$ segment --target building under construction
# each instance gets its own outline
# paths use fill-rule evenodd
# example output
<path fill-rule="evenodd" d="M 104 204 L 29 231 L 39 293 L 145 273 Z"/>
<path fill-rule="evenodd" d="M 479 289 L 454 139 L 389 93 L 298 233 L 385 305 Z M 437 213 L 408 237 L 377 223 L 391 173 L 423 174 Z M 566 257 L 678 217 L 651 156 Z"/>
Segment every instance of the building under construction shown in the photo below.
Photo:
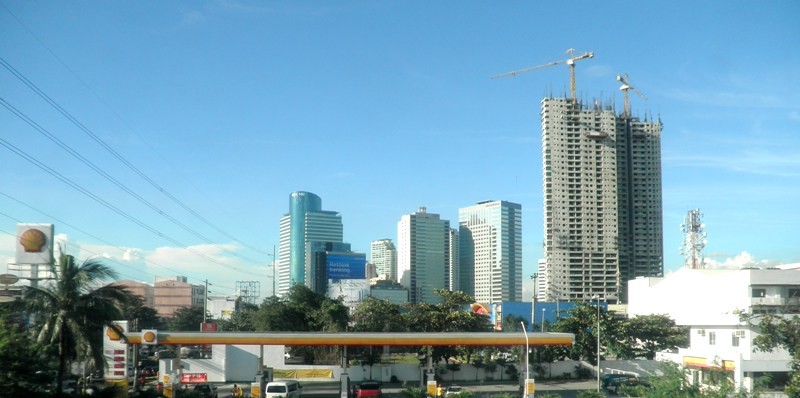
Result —
<path fill-rule="evenodd" d="M 544 249 L 547 271 L 545 288 L 548 300 L 588 300 L 594 298 L 610 301 L 627 302 L 626 281 L 641 276 L 661 276 L 663 272 L 662 200 L 660 154 L 661 121 L 642 121 L 624 112 L 617 114 L 612 106 L 604 106 L 596 101 L 589 108 L 573 98 L 544 98 L 541 104 L 543 155 L 543 179 L 545 236 Z"/>
<path fill-rule="evenodd" d="M 660 148 L 661 122 L 644 120 L 632 116 L 628 95 L 630 90 L 646 100 L 645 95 L 631 85 L 624 74 L 616 77 L 624 96 L 623 112 L 617 113 L 613 105 L 605 105 L 596 99 L 589 107 L 576 97 L 575 62 L 594 58 L 593 51 L 577 55 L 574 49 L 568 49 L 569 58 L 492 77 L 506 77 L 561 64 L 568 65 L 570 74 L 570 98 L 546 98 L 541 101 L 544 214 L 545 237 L 544 242 L 544 294 L 546 300 L 601 300 L 627 303 L 627 281 L 642 276 L 646 277 L 661 276 L 663 272 L 662 202 Z"/>

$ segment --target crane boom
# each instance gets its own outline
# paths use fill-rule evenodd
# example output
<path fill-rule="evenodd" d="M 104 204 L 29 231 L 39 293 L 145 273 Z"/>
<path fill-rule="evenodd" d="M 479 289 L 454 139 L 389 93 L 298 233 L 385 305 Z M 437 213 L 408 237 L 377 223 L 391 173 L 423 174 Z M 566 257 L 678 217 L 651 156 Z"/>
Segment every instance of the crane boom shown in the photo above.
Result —
<path fill-rule="evenodd" d="M 624 114 L 626 117 L 630 117 L 630 104 L 628 94 L 628 90 L 632 90 L 638 95 L 645 100 L 648 100 L 647 96 L 637 89 L 631 85 L 628 81 L 628 77 L 627 73 L 622 75 L 617 75 L 616 80 L 623 84 L 620 87 L 624 94 Z"/>
<path fill-rule="evenodd" d="M 557 62 L 552 62 L 545 64 L 524 69 L 505 73 L 498 75 L 493 76 L 490 78 L 494 79 L 511 76 L 512 77 L 516 76 L 516 75 L 534 70 L 543 68 L 560 64 L 567 61 L 555 61 Z"/>
<path fill-rule="evenodd" d="M 571 97 L 573 101 L 576 101 L 576 92 L 575 69 L 575 61 L 594 57 L 593 52 L 586 52 L 577 56 L 574 55 L 574 49 L 570 48 L 567 52 L 571 57 L 565 60 L 556 61 L 545 64 L 524 69 L 510 72 L 494 76 L 491 78 L 493 79 L 510 76 L 513 77 L 519 74 L 534 70 L 552 66 L 566 63 L 570 68 L 570 87 Z"/>

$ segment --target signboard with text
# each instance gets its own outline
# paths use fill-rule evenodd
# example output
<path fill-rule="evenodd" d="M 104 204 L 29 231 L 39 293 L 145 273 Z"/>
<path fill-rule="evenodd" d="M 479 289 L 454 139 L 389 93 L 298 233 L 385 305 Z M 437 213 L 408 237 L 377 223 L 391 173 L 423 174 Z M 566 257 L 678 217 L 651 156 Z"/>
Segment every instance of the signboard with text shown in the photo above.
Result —
<path fill-rule="evenodd" d="M 207 373 L 182 373 L 181 376 L 181 383 L 207 383 Z"/>
<path fill-rule="evenodd" d="M 103 342 L 103 354 L 108 365 L 105 369 L 105 379 L 110 380 L 127 379 L 128 359 L 128 353 L 127 344 L 122 336 L 128 332 L 128 321 L 115 321 L 110 325 L 104 327 Z"/>
<path fill-rule="evenodd" d="M 202 323 L 201 326 L 201 332 L 216 332 L 217 330 L 217 324 L 215 323 Z"/>
<path fill-rule="evenodd" d="M 327 279 L 335 281 L 345 279 L 365 279 L 366 275 L 366 255 L 361 253 L 327 253 L 327 262 L 326 267 Z"/>

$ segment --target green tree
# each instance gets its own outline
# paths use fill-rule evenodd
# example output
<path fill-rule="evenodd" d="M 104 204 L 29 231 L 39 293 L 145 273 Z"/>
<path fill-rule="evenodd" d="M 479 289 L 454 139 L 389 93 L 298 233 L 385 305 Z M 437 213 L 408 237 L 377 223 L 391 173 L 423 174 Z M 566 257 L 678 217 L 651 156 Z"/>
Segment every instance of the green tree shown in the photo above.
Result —
<path fill-rule="evenodd" d="M 621 338 L 611 344 L 630 348 L 630 356 L 619 355 L 619 359 L 626 359 L 643 358 L 651 360 L 655 358 L 656 352 L 687 346 L 689 341 L 689 333 L 687 328 L 676 325 L 674 321 L 666 315 L 641 315 L 626 320 L 621 323 L 621 332 L 615 334 Z"/>
<path fill-rule="evenodd" d="M 338 332 L 345 331 L 349 322 L 348 310 L 341 299 L 332 299 L 314 292 L 304 285 L 293 285 L 284 297 L 270 297 L 264 300 L 255 315 L 253 324 L 258 331 L 319 331 Z M 293 355 L 302 356 L 306 364 L 314 363 L 317 358 L 331 357 L 339 354 L 335 348 L 327 347 L 295 347 L 291 350 Z"/>
<path fill-rule="evenodd" d="M 229 320 L 217 320 L 219 331 L 255 331 L 255 315 L 258 310 L 258 305 L 247 303 L 240 303 L 237 311 L 234 312 Z"/>
<path fill-rule="evenodd" d="M 503 323 L 502 328 L 504 332 L 522 332 L 522 324 L 525 323 L 525 327 L 528 332 L 532 332 L 530 325 L 526 323 L 524 318 L 520 316 L 508 315 L 503 319 Z"/>
<path fill-rule="evenodd" d="M 387 300 L 383 300 L 371 297 L 368 297 L 355 308 L 351 316 L 351 320 L 353 324 L 352 329 L 359 332 L 402 332 L 406 331 L 406 326 L 402 317 L 400 305 L 394 304 Z"/>
<path fill-rule="evenodd" d="M 182 307 L 175 310 L 173 317 L 168 320 L 167 325 L 168 330 L 173 331 L 190 331 L 195 332 L 199 331 L 204 318 L 204 307 Z"/>
<path fill-rule="evenodd" d="M 576 302 L 576 305 L 570 309 L 565 317 L 561 317 L 555 322 L 554 326 L 555 332 L 572 333 L 575 335 L 575 343 L 571 348 L 569 352 L 569 357 L 574 360 L 586 360 L 593 364 L 597 364 L 597 356 L 598 310 L 595 304 L 590 302 Z M 605 342 L 617 340 L 615 321 L 601 307 L 600 312 L 600 332 L 601 340 Z"/>
<path fill-rule="evenodd" d="M 478 376 L 480 369 L 485 368 L 486 365 L 482 356 L 478 355 L 473 359 L 472 364 L 476 370 L 476 381 L 478 381 Z"/>
<path fill-rule="evenodd" d="M 386 300 L 368 297 L 357 306 L 350 317 L 352 324 L 352 330 L 358 332 L 402 332 L 406 330 L 401 313 L 401 307 Z M 371 366 L 380 360 L 381 347 L 369 346 L 371 347 L 353 347 L 347 352 L 362 356 L 362 363 L 367 364 Z"/>
<path fill-rule="evenodd" d="M 635 386 L 631 387 L 623 386 L 620 393 L 625 396 L 634 396 L 646 398 L 671 398 L 675 397 L 696 398 L 743 398 L 751 396 L 744 392 L 735 392 L 735 388 L 727 378 L 721 378 L 719 383 L 701 388 L 697 385 L 692 384 L 686 368 L 682 368 L 673 363 L 665 363 L 662 367 L 663 375 L 650 377 L 648 381 L 649 386 Z"/>
<path fill-rule="evenodd" d="M 784 349 L 791 355 L 791 370 L 790 379 L 785 388 L 785 393 L 791 397 L 796 397 L 800 396 L 800 317 L 796 316 L 787 317 L 771 315 L 764 315 L 756 316 L 744 314 L 741 319 L 752 325 L 758 319 L 757 327 L 760 331 L 760 335 L 754 339 L 753 344 L 757 350 L 765 352 L 770 352 L 778 348 Z"/>
<path fill-rule="evenodd" d="M 54 281 L 37 287 L 25 287 L 22 306 L 32 317 L 39 342 L 56 345 L 58 349 L 58 367 L 56 379 L 56 394 L 60 394 L 68 361 L 78 359 L 84 361 L 93 369 L 103 369 L 104 359 L 102 348 L 102 328 L 114 320 L 124 319 L 121 310 L 123 305 L 132 300 L 131 294 L 123 287 L 112 284 L 103 285 L 107 280 L 116 278 L 116 273 L 99 258 L 90 259 L 78 265 L 72 255 L 60 255 L 59 261 L 49 266 Z"/>
<path fill-rule="evenodd" d="M 160 329 L 164 327 L 163 322 L 155 309 L 144 306 L 144 300 L 140 297 L 132 294 L 129 300 L 123 304 L 122 311 L 129 323 L 129 329 L 132 331 L 139 331 L 143 329 Z"/>
<path fill-rule="evenodd" d="M 475 301 L 472 297 L 462 292 L 455 292 L 447 290 L 438 289 L 434 292 L 443 298 L 442 303 L 437 304 L 421 303 L 407 306 L 407 312 L 402 314 L 409 331 L 416 332 L 487 332 L 491 330 L 487 317 L 469 311 L 469 305 Z M 458 356 L 462 351 L 453 346 L 435 346 L 432 351 L 433 362 L 443 361 L 448 362 L 451 357 Z"/>
<path fill-rule="evenodd" d="M 26 397 L 39 396 L 47 393 L 46 387 L 53 382 L 52 375 L 57 370 L 57 362 L 52 360 L 56 355 L 55 346 L 45 346 L 34 340 L 26 328 L 21 318 L 10 311 L 9 305 L 0 306 L 0 397 Z"/>

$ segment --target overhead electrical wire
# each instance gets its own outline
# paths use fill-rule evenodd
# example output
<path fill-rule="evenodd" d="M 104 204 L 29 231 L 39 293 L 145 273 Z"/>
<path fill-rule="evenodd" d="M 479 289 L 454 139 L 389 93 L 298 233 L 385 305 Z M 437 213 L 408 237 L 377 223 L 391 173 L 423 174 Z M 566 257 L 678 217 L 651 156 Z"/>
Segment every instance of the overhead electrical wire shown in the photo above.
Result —
<path fill-rule="evenodd" d="M 0 97 L 0 105 L 2 105 L 16 116 L 25 122 L 74 157 L 134 198 L 160 215 L 191 234 L 209 244 L 216 244 L 211 239 L 199 233 L 170 215 L 131 189 L 65 143 L 46 129 L 34 121 L 18 109 L 6 101 L 4 98 Z M 256 264 L 261 264 L 257 261 L 246 257 L 220 246 L 223 251 L 247 261 Z"/>
<path fill-rule="evenodd" d="M 105 200 L 43 163 L 28 154 L 2 138 L 0 138 L 0 144 L 24 159 L 93 200 L 148 231 L 172 243 L 209 261 L 235 271 L 247 274 L 251 273 L 222 262 L 216 259 L 194 249 L 170 236 L 159 231 Z"/>
<path fill-rule="evenodd" d="M 182 208 L 213 229 L 236 242 L 254 251 L 264 254 L 269 254 L 269 253 L 245 243 L 225 231 L 181 201 L 155 181 L 148 176 L 119 153 L 62 107 L 54 100 L 9 63 L 4 58 L 0 57 L 0 63 L 10 72 L 39 96 L 98 144 L 118 160 L 152 186 Z"/>
<path fill-rule="evenodd" d="M 0 195 L 4 196 L 9 199 L 42 215 L 59 223 L 59 225 L 64 225 L 110 246 L 123 251 L 128 249 L 119 246 L 80 228 L 74 225 L 36 208 L 4 192 L 0 191 Z M 186 273 L 182 271 L 178 271 L 162 264 L 151 260 L 144 260 L 145 262 L 166 270 L 176 275 L 185 275 L 190 279 L 200 282 L 205 282 L 206 278 L 200 278 Z M 141 271 L 123 263 L 119 262 L 114 259 L 110 260 L 130 269 L 155 277 L 159 275 Z M 0 212 L 0 215 L 3 215 L 19 223 L 24 223 L 23 221 L 4 213 Z M 218 285 L 215 282 L 215 285 L 234 292 L 236 289 L 230 286 Z M 86 250 L 84 247 L 82 250 Z"/>

